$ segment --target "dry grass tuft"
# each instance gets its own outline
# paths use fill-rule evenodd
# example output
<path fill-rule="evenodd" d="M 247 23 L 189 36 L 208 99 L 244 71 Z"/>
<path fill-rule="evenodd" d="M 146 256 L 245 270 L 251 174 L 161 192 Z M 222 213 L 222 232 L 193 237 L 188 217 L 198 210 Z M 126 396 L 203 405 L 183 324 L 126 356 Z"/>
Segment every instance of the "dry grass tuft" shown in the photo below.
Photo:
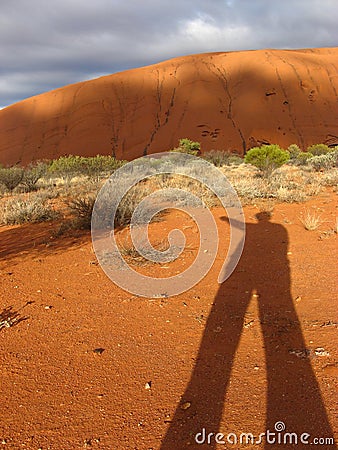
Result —
<path fill-rule="evenodd" d="M 27 223 L 34 223 L 47 221 L 55 219 L 59 217 L 59 213 L 53 209 L 53 207 L 45 200 L 41 200 L 41 196 L 34 195 L 24 198 L 20 196 L 11 198 L 1 205 L 0 216 L 0 221 L 2 224 L 11 225 Z"/>
<path fill-rule="evenodd" d="M 126 239 L 120 241 L 118 247 L 120 253 L 127 262 L 132 265 L 139 266 L 143 266 L 151 264 L 159 264 L 152 260 L 155 252 L 150 249 L 146 252 L 144 252 L 145 256 L 141 255 L 131 242 Z M 159 242 L 153 244 L 153 248 L 158 251 L 161 252 L 168 250 L 169 246 L 168 242 L 165 238 Z"/>
<path fill-rule="evenodd" d="M 313 231 L 317 229 L 323 222 L 320 215 L 314 212 L 308 211 L 307 211 L 304 216 L 305 217 L 300 217 L 300 220 L 306 230 L 311 231 Z"/>

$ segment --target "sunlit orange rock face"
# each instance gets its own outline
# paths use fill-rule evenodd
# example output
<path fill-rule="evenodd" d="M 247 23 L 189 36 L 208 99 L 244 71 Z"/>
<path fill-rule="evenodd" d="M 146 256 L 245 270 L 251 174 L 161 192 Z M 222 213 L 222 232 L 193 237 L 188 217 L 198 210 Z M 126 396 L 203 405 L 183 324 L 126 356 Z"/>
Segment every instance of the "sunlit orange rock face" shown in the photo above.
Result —
<path fill-rule="evenodd" d="M 312 144 L 321 142 L 338 146 L 338 48 L 300 50 L 267 50 L 201 54 L 177 58 L 154 65 L 127 71 L 71 85 L 24 100 L 0 111 L 0 163 L 8 165 L 19 163 L 26 164 L 33 160 L 55 158 L 61 155 L 72 154 L 89 156 L 99 154 L 111 155 L 130 160 L 143 155 L 167 150 L 176 146 L 179 139 L 185 137 L 201 142 L 203 151 L 214 149 L 229 150 L 244 154 L 250 147 L 264 143 L 277 143 L 285 147 L 294 142 L 303 149 Z"/>

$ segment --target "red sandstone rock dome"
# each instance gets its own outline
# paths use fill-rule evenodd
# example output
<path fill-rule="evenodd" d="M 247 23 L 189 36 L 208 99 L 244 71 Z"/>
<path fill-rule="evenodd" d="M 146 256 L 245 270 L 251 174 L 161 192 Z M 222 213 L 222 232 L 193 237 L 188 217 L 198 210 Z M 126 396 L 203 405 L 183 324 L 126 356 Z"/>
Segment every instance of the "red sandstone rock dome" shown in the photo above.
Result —
<path fill-rule="evenodd" d="M 46 158 L 50 159 L 66 154 L 87 155 L 106 154 L 129 160 L 146 154 L 167 150 L 176 146 L 179 139 L 185 137 L 201 142 L 203 151 L 214 149 L 231 150 L 243 154 L 252 146 L 263 143 L 277 143 L 283 147 L 296 142 L 303 150 L 309 145 L 320 142 L 338 146 L 338 47 L 300 50 L 267 50 L 201 54 L 177 58 L 154 65 L 127 71 L 71 85 L 24 100 L 0 111 L 0 163 L 8 165 Z"/>

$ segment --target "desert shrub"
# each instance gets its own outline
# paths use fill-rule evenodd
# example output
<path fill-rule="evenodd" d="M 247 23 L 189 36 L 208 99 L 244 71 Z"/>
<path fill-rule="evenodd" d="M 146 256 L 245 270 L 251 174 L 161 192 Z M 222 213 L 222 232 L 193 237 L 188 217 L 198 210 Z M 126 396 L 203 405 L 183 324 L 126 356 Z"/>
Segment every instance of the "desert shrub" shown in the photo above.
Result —
<path fill-rule="evenodd" d="M 73 215 L 75 219 L 73 223 L 75 227 L 86 229 L 90 229 L 91 225 L 91 221 L 92 213 L 95 201 L 95 196 L 88 196 L 86 197 L 81 197 L 77 199 L 73 199 L 67 202 L 67 204 Z"/>
<path fill-rule="evenodd" d="M 241 158 L 237 155 L 228 151 L 216 150 L 212 150 L 203 154 L 203 158 L 217 167 L 221 167 L 225 165 L 237 164 L 241 164 L 243 162 L 242 158 Z"/>
<path fill-rule="evenodd" d="M 315 144 L 313 145 L 312 145 L 307 148 L 307 152 L 308 152 L 315 156 L 324 155 L 330 152 L 332 150 L 327 145 L 323 144 Z"/>
<path fill-rule="evenodd" d="M 115 159 L 114 157 L 110 156 L 96 155 L 98 156 L 92 157 L 83 158 L 82 165 L 82 169 L 83 173 L 87 175 L 89 178 L 93 178 L 98 181 L 102 175 L 109 175 L 126 163 L 124 161 Z"/>
<path fill-rule="evenodd" d="M 308 152 L 301 152 L 297 157 L 297 158 L 291 161 L 291 163 L 298 166 L 302 166 L 307 164 L 309 159 L 313 157 L 312 153 Z"/>
<path fill-rule="evenodd" d="M 290 157 L 290 161 L 292 162 L 298 159 L 299 156 L 302 152 L 300 148 L 297 144 L 292 144 L 288 147 L 287 151 L 289 152 Z"/>
<path fill-rule="evenodd" d="M 253 165 L 259 169 L 264 176 L 269 177 L 276 168 L 280 167 L 289 160 L 290 156 L 288 152 L 282 149 L 276 144 L 270 145 L 264 145 L 260 147 L 255 147 L 249 150 L 245 156 L 244 161 L 249 164 Z"/>
<path fill-rule="evenodd" d="M 150 184 L 140 182 L 130 189 L 127 193 L 122 199 L 117 209 L 115 217 L 115 226 L 124 226 L 130 223 L 133 214 L 138 204 L 148 195 L 153 192 L 154 192 L 154 188 L 149 185 Z"/>
<path fill-rule="evenodd" d="M 68 155 L 70 156 L 64 156 L 52 161 L 52 162 L 49 168 L 49 173 L 55 176 L 60 177 L 67 183 L 69 183 L 76 176 L 84 175 L 98 180 L 102 174 L 106 175 L 111 173 L 123 165 L 125 161 L 116 160 L 113 156 L 108 156 L 98 155 L 94 157 L 87 157 Z"/>
<path fill-rule="evenodd" d="M 82 173 L 84 169 L 83 168 L 83 158 L 79 156 L 68 155 L 70 156 L 63 156 L 57 159 L 53 160 L 49 168 L 49 173 L 57 177 L 61 177 L 67 184 L 77 175 Z"/>
<path fill-rule="evenodd" d="M 298 158 L 296 160 L 296 164 L 300 166 L 305 165 L 308 163 L 309 159 L 313 157 L 312 153 L 308 152 L 301 152 L 300 154 L 299 152 Z"/>
<path fill-rule="evenodd" d="M 135 209 L 145 197 L 156 190 L 156 186 L 149 180 L 138 183 L 127 191 L 120 201 L 114 215 L 111 208 L 115 200 L 114 196 L 120 197 L 119 186 L 114 190 L 108 189 L 101 193 L 101 200 L 97 206 L 96 211 L 96 218 L 99 218 L 99 222 L 104 221 L 108 226 L 121 227 L 129 225 Z M 92 214 L 96 198 L 96 195 L 87 195 L 68 201 L 67 204 L 75 217 L 75 223 L 77 227 L 88 228 L 91 226 Z M 140 217 L 141 222 L 144 219 Z"/>
<path fill-rule="evenodd" d="M 25 192 L 37 191 L 38 187 L 37 183 L 47 172 L 48 168 L 48 164 L 45 162 L 38 162 L 29 166 L 24 170 L 23 177 L 21 183 Z"/>
<path fill-rule="evenodd" d="M 199 155 L 201 151 L 201 145 L 199 142 L 195 142 L 187 138 L 184 138 L 179 140 L 179 146 L 170 151 L 182 153 L 186 153 L 195 156 Z"/>
<path fill-rule="evenodd" d="M 1 206 L 0 218 L 2 223 L 11 225 L 13 224 L 34 223 L 52 220 L 58 217 L 58 213 L 46 202 L 41 202 L 41 198 L 34 196 L 26 198 L 17 197 L 9 200 Z"/>
<path fill-rule="evenodd" d="M 266 198 L 265 191 L 265 185 L 262 178 L 244 177 L 237 177 L 239 178 L 232 179 L 231 182 L 241 200 L 242 201 L 247 202 L 247 201 L 259 198 Z"/>
<path fill-rule="evenodd" d="M 318 155 L 319 156 L 314 156 L 308 160 L 308 164 L 314 169 L 317 171 L 322 170 L 328 170 L 338 166 L 338 150 L 334 150 L 326 154 Z"/>
<path fill-rule="evenodd" d="M 229 159 L 229 165 L 233 165 L 237 166 L 243 163 L 244 162 L 243 158 L 237 155 L 233 154 Z"/>
<path fill-rule="evenodd" d="M 24 175 L 24 171 L 23 168 L 17 167 L 12 167 L 8 168 L 1 168 L 0 171 L 0 184 L 4 185 L 8 191 L 9 190 L 11 192 L 20 184 L 22 180 Z"/>
<path fill-rule="evenodd" d="M 329 170 L 323 173 L 321 178 L 321 182 L 323 186 L 337 187 L 338 185 L 338 170 L 336 169 L 332 169 L 334 170 Z"/>

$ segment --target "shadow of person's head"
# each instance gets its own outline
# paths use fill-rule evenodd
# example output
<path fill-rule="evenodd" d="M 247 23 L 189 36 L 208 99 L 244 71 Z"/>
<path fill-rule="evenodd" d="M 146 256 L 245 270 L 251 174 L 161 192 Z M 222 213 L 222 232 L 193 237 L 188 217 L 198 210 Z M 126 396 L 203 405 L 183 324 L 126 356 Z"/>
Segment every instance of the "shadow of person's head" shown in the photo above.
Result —
<path fill-rule="evenodd" d="M 272 213 L 269 211 L 262 211 L 256 214 L 255 213 L 255 217 L 259 222 L 263 222 L 270 221 L 271 217 L 272 217 Z"/>

